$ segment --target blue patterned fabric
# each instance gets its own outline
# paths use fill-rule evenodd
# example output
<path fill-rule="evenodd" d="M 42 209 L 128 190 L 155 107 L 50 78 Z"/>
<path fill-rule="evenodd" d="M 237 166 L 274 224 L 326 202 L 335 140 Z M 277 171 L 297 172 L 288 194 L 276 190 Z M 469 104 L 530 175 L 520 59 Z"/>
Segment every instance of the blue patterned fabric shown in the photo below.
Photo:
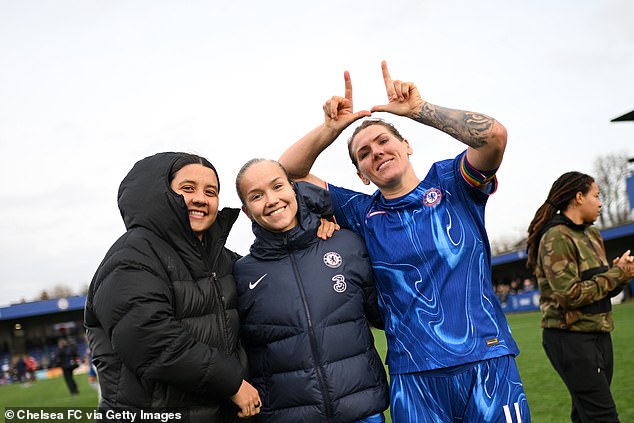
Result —
<path fill-rule="evenodd" d="M 492 287 L 490 250 L 484 223 L 484 213 L 488 194 L 470 186 L 461 176 L 459 163 L 464 152 L 455 158 L 435 163 L 423 181 L 410 193 L 397 199 L 387 200 L 378 192 L 368 195 L 328 184 L 335 204 L 335 216 L 339 224 L 356 232 L 364 239 L 372 261 L 381 308 L 385 317 L 385 329 L 388 345 L 387 363 L 391 374 L 417 372 L 449 367 L 507 355 L 517 355 L 519 351 L 511 335 L 506 319 Z"/>
<path fill-rule="evenodd" d="M 390 411 L 394 422 L 423 423 L 485 422 L 490 423 L 530 423 L 531 419 L 526 397 L 515 361 L 510 355 L 497 358 L 455 367 L 447 371 L 436 371 L 410 374 L 394 375 L 391 381 L 391 390 L 392 402 Z"/>

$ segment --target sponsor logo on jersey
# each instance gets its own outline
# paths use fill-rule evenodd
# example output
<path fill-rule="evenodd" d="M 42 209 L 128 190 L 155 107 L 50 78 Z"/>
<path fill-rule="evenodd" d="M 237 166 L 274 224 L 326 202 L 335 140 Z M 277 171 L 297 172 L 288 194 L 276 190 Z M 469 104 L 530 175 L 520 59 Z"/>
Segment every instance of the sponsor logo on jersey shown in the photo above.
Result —
<path fill-rule="evenodd" d="M 430 188 L 423 193 L 423 201 L 424 205 L 430 207 L 434 206 L 440 202 L 442 198 L 442 192 L 437 188 Z"/>
<path fill-rule="evenodd" d="M 326 252 L 323 257 L 323 261 L 325 265 L 331 268 L 337 268 L 341 266 L 342 262 L 342 258 L 340 254 L 336 252 Z"/>
<path fill-rule="evenodd" d="M 333 286 L 333 289 L 338 293 L 342 293 L 346 290 L 347 286 L 344 275 L 338 274 L 334 276 L 333 275 L 332 281 L 335 282 Z"/>

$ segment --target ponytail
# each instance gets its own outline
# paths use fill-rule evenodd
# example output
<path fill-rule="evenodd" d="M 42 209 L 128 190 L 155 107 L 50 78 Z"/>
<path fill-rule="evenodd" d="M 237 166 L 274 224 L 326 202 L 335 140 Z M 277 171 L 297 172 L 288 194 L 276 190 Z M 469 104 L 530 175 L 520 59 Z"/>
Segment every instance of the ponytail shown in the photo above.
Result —
<path fill-rule="evenodd" d="M 553 184 L 545 202 L 538 209 L 533 219 L 528 228 L 528 236 L 526 244 L 527 260 L 527 268 L 533 272 L 535 269 L 540 241 L 546 226 L 555 215 L 566 210 L 569 204 L 575 197 L 577 193 L 587 194 L 594 180 L 591 176 L 578 172 L 567 172 L 560 176 Z"/>
<path fill-rule="evenodd" d="M 558 213 L 558 209 L 553 204 L 553 203 L 547 200 L 543 205 L 539 207 L 533 219 L 528 228 L 529 235 L 526 244 L 526 249 L 528 258 L 527 261 L 527 266 L 529 270 L 533 271 L 536 263 L 538 248 L 542 230 L 547 223 Z"/>

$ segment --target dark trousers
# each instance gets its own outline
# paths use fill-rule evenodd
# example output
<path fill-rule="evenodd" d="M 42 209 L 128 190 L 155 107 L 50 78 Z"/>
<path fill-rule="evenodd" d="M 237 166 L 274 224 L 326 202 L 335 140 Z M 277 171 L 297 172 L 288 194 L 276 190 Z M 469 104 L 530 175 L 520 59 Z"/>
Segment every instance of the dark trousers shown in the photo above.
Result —
<path fill-rule="evenodd" d="M 73 377 L 73 370 L 75 369 L 65 367 L 64 369 L 63 367 L 63 375 L 66 383 L 72 395 L 78 394 L 78 388 L 76 383 Z"/>
<path fill-rule="evenodd" d="M 543 347 L 551 363 L 562 379 L 571 394 L 572 402 L 571 421 L 575 423 L 582 423 L 619 422 L 615 404 L 610 389 L 613 373 L 613 349 L 610 333 L 589 333 L 573 332 L 555 329 L 543 329 Z"/>

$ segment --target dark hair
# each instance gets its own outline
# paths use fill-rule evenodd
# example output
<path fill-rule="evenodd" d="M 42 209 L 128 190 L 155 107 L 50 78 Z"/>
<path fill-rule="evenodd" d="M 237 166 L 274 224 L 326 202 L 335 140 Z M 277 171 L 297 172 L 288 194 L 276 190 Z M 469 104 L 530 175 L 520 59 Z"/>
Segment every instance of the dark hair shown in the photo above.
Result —
<path fill-rule="evenodd" d="M 245 172 L 254 164 L 264 162 L 268 162 L 276 164 L 282 171 L 289 183 L 292 183 L 288 173 L 282 164 L 277 161 L 270 159 L 259 158 L 255 158 L 246 162 L 241 168 L 238 173 L 236 177 L 236 182 L 235 182 L 237 194 L 243 205 L 245 204 L 245 200 L 240 188 L 240 185 Z"/>
<path fill-rule="evenodd" d="M 189 153 L 178 153 L 178 157 L 172 166 L 169 175 L 169 182 L 172 182 L 177 172 L 181 170 L 184 167 L 191 164 L 199 164 L 205 167 L 212 169 L 214 172 L 218 181 L 218 192 L 220 189 L 220 183 L 219 179 L 218 174 L 214 166 L 204 157 Z"/>
<path fill-rule="evenodd" d="M 358 133 L 367 128 L 371 126 L 376 125 L 382 126 L 388 130 L 394 136 L 401 141 L 405 140 L 394 125 L 383 120 L 378 118 L 364 120 L 354 131 L 347 143 L 349 155 L 352 162 L 358 170 L 358 162 L 354 153 L 352 150 L 352 144 L 354 140 Z"/>
<path fill-rule="evenodd" d="M 526 249 L 528 257 L 527 262 L 527 266 L 530 270 L 534 270 L 536 263 L 539 245 L 543 230 L 546 224 L 560 211 L 566 210 L 571 200 L 573 200 L 579 191 L 584 195 L 588 193 L 595 180 L 590 176 L 579 172 L 572 171 L 563 174 L 554 182 L 552 186 L 545 202 L 540 206 L 528 228 L 529 235 L 526 244 Z"/>

